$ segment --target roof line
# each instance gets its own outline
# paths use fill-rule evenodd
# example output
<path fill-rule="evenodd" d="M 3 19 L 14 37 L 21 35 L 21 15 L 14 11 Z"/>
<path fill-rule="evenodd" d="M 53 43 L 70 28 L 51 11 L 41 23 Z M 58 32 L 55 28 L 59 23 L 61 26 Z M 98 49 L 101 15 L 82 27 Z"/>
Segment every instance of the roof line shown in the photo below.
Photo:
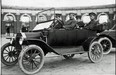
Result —
<path fill-rule="evenodd" d="M 99 5 L 95 6 L 88 6 L 84 7 L 86 6 L 82 7 L 53 7 L 57 10 L 70 10 L 79 9 L 77 10 L 81 9 L 79 10 L 83 9 L 81 10 L 86 9 L 84 10 L 89 9 L 95 9 L 108 8 L 112 8 L 116 7 L 116 5 L 114 4 L 110 4 L 108 5 L 101 5 L 97 6 Z M 52 7 L 38 7 L 40 8 L 34 7 L 28 7 L 14 6 L 2 5 L 1 8 L 4 9 L 14 9 L 18 10 L 16 9 L 21 10 L 46 10 L 44 9 L 54 8 Z"/>

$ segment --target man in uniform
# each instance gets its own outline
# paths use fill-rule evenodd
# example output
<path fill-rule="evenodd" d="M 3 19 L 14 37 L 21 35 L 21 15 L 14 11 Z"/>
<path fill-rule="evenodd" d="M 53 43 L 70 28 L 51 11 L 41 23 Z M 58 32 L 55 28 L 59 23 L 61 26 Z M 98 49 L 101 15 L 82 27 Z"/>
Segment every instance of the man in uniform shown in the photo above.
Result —
<path fill-rule="evenodd" d="M 96 20 L 96 14 L 92 12 L 93 13 L 89 13 L 90 18 L 91 20 L 85 27 L 86 29 L 95 30 L 96 30 L 95 26 L 96 27 L 98 22 Z"/>
<path fill-rule="evenodd" d="M 63 27 L 67 29 L 74 29 L 76 27 L 77 21 L 75 20 L 74 13 L 70 13 L 69 16 L 70 19 L 69 20 L 65 22 Z"/>
<path fill-rule="evenodd" d="M 50 27 L 54 27 L 52 28 L 57 29 L 63 28 L 64 23 L 61 18 L 61 15 L 60 14 L 56 14 L 55 16 L 55 20 L 54 21 Z"/>
<path fill-rule="evenodd" d="M 77 22 L 77 26 L 78 24 L 79 28 L 83 28 L 85 24 L 83 22 L 81 19 L 81 16 L 76 16 Z"/>
<path fill-rule="evenodd" d="M 114 11 L 113 22 L 113 24 L 112 29 L 116 29 L 116 11 Z"/>

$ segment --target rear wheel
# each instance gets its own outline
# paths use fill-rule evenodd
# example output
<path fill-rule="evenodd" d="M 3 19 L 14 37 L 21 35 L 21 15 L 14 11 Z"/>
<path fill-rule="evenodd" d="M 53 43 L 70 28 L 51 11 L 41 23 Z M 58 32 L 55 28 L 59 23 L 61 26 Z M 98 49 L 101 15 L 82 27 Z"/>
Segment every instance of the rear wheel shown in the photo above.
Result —
<path fill-rule="evenodd" d="M 75 54 L 69 54 L 67 55 L 63 55 L 64 58 L 69 59 L 75 56 L 73 55 Z"/>
<path fill-rule="evenodd" d="M 109 38 L 105 37 L 101 38 L 97 41 L 102 45 L 103 49 L 103 54 L 106 54 L 110 53 L 112 47 L 112 43 Z"/>
<path fill-rule="evenodd" d="M 103 49 L 101 45 L 101 44 L 95 41 L 93 42 L 92 42 L 89 48 L 88 55 L 89 58 L 91 62 L 94 62 L 92 63 L 98 62 L 102 59 L 103 55 Z"/>
<path fill-rule="evenodd" d="M 29 74 L 34 74 L 38 72 L 42 67 L 44 63 L 44 53 L 42 49 L 38 46 L 34 45 L 30 45 L 28 46 L 24 49 L 21 51 L 19 58 L 19 64 L 20 68 L 24 73 Z"/>
<path fill-rule="evenodd" d="M 18 53 L 13 45 L 9 43 L 6 43 L 6 44 L 2 46 L 1 51 L 1 62 L 6 65 L 9 66 L 14 66 L 18 61 Z"/>

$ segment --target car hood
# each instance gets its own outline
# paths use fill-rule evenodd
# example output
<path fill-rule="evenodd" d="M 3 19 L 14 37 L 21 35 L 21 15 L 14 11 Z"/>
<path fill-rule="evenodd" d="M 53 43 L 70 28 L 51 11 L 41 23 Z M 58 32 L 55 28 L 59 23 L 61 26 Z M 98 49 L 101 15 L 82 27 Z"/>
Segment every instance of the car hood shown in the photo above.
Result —
<path fill-rule="evenodd" d="M 27 39 L 32 39 L 30 38 L 34 39 L 38 39 L 43 36 L 42 32 L 26 32 L 25 34 Z"/>
<path fill-rule="evenodd" d="M 23 38 L 28 39 L 38 39 L 43 36 L 42 32 L 26 32 L 24 33 L 17 33 L 16 38 L 16 39 L 20 39 L 23 35 Z"/>

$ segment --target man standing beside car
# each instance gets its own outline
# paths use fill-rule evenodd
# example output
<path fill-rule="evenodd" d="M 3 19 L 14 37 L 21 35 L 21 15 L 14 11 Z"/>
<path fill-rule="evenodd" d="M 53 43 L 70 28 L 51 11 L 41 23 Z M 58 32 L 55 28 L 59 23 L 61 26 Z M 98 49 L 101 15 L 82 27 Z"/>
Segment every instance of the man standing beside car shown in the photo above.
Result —
<path fill-rule="evenodd" d="M 65 22 L 63 27 L 67 29 L 74 29 L 76 27 L 77 21 L 75 20 L 74 13 L 69 13 L 69 20 Z"/>

